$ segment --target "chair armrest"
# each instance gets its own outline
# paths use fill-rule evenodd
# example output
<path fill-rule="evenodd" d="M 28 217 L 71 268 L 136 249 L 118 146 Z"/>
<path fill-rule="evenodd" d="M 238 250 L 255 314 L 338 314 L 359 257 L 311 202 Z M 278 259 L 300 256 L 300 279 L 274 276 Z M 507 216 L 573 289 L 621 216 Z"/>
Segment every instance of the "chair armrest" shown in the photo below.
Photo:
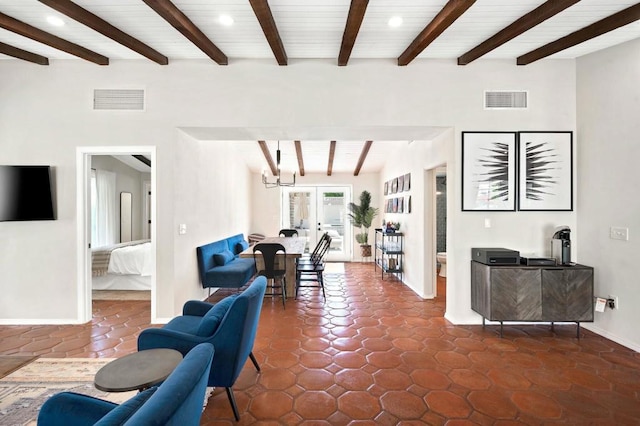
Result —
<path fill-rule="evenodd" d="M 215 305 L 210 303 L 196 300 L 190 300 L 185 303 L 183 307 L 183 315 L 198 316 L 202 317 Z"/>
<path fill-rule="evenodd" d="M 205 338 L 173 330 L 169 330 L 161 328 L 149 328 L 142 331 L 138 338 L 138 351 L 149 349 L 162 348 L 168 348 L 178 350 L 184 356 L 194 347 L 198 344 L 209 341 Z"/>
<path fill-rule="evenodd" d="M 112 410 L 118 406 L 114 403 L 85 395 L 69 392 L 63 392 L 55 395 L 50 398 L 44 403 L 39 412 L 37 424 L 41 426 L 48 426 L 67 425 L 72 426 L 93 425 Z"/>

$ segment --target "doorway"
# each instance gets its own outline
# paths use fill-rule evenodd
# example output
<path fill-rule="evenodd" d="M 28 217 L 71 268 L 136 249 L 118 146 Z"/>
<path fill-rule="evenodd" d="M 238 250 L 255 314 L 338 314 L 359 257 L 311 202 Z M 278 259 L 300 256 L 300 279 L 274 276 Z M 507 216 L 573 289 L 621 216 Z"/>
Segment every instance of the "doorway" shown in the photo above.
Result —
<path fill-rule="evenodd" d="M 349 261 L 351 257 L 351 229 L 347 220 L 347 209 L 348 203 L 351 199 L 351 186 L 311 186 L 305 187 L 297 186 L 282 188 L 281 194 L 281 228 L 296 229 L 300 237 L 307 238 L 306 251 L 313 250 L 323 233 L 327 232 L 332 239 L 330 247 L 326 255 L 327 261 Z"/>
<path fill-rule="evenodd" d="M 129 146 L 125 147 L 111 146 L 109 147 L 78 147 L 76 151 L 76 164 L 77 222 L 78 226 L 77 231 L 77 282 L 78 298 L 77 305 L 79 322 L 89 322 L 92 318 L 92 263 L 91 240 L 91 170 L 92 156 L 129 155 L 143 155 L 151 160 L 151 178 L 150 185 L 151 191 L 155 193 L 156 177 L 156 147 L 142 146 Z M 156 247 L 156 237 L 155 220 L 152 220 L 150 228 L 151 252 L 151 322 L 156 318 L 156 275 L 155 271 Z M 156 209 L 155 200 L 151 200 L 149 204 L 151 218 L 156 218 Z"/>
<path fill-rule="evenodd" d="M 434 242 L 436 267 L 435 270 L 436 274 L 435 285 L 436 295 L 442 296 L 446 296 L 447 258 L 447 171 L 446 166 L 441 166 L 436 168 L 433 176 L 434 180 L 433 184 L 435 189 L 433 201 L 434 207 L 434 235 L 435 239 Z"/>

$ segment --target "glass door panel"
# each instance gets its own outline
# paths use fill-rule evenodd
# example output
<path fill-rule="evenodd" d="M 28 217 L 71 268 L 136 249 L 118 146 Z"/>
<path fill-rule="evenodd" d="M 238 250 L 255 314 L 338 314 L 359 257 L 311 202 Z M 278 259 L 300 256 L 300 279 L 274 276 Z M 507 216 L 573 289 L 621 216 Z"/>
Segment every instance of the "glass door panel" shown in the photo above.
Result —
<path fill-rule="evenodd" d="M 337 261 L 348 261 L 351 257 L 351 230 L 347 216 L 347 205 L 351 192 L 350 187 L 295 187 L 291 188 L 282 188 L 282 207 L 281 228 L 287 228 L 296 229 L 300 237 L 307 238 L 307 251 L 312 251 L 324 232 L 328 232 L 332 240 L 326 259 Z"/>

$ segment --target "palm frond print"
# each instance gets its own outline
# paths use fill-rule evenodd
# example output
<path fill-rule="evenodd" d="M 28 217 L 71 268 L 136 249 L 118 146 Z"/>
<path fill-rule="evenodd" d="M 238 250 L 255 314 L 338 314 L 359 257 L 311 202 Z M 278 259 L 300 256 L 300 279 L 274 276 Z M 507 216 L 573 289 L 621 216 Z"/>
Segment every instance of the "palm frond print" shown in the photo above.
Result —
<path fill-rule="evenodd" d="M 491 194 L 490 199 L 493 200 L 507 201 L 509 197 L 509 188 L 508 184 L 509 170 L 509 144 L 494 142 L 491 148 L 484 148 L 481 150 L 486 151 L 486 155 L 479 157 L 478 162 L 484 171 L 478 174 L 479 179 L 476 181 L 482 184 L 489 184 L 491 187 Z"/>
<path fill-rule="evenodd" d="M 556 150 L 547 143 L 540 143 L 526 142 L 525 145 L 525 189 L 525 193 L 526 199 L 537 201 L 542 200 L 545 195 L 554 195 L 553 188 L 558 185 L 558 177 L 557 173 L 560 163 Z"/>

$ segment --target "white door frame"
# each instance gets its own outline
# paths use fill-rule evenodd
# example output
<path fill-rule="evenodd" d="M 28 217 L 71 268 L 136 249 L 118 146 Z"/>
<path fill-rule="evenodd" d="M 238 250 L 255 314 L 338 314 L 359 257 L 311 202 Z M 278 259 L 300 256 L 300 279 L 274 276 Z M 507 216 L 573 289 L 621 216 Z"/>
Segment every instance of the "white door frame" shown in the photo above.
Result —
<path fill-rule="evenodd" d="M 90 199 L 91 155 L 128 155 L 141 154 L 151 157 L 151 186 L 152 194 L 156 194 L 156 146 L 96 146 L 94 147 L 76 147 L 76 154 L 77 236 L 77 315 L 80 323 L 86 323 L 92 319 L 91 289 L 91 253 L 90 244 L 91 240 L 90 223 Z M 151 216 L 152 220 L 151 233 L 152 268 L 153 272 L 151 278 L 151 319 L 156 318 L 156 202 L 153 196 L 151 207 Z"/>

